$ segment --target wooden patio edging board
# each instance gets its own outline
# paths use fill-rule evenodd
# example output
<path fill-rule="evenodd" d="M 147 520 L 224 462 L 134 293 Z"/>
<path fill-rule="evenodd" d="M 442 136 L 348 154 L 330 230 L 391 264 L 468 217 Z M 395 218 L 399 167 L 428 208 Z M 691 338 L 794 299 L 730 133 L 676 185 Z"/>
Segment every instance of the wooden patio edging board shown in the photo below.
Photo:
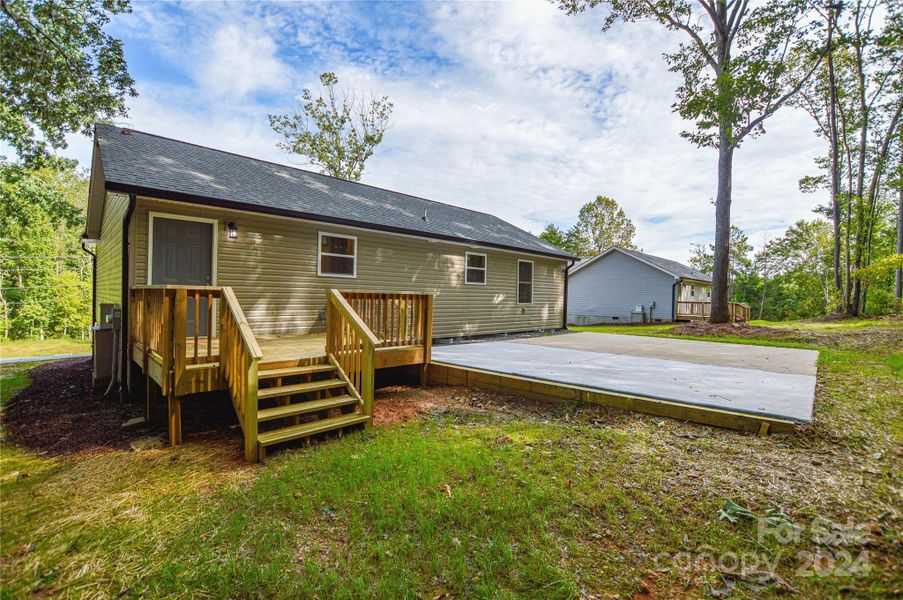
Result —
<path fill-rule="evenodd" d="M 455 365 L 434 361 L 429 364 L 428 380 L 430 384 L 459 385 L 518 395 L 537 400 L 554 401 L 574 401 L 595 404 L 726 428 L 754 432 L 762 434 L 769 432 L 793 432 L 797 425 L 792 421 L 738 412 L 640 396 L 557 382 Z"/>

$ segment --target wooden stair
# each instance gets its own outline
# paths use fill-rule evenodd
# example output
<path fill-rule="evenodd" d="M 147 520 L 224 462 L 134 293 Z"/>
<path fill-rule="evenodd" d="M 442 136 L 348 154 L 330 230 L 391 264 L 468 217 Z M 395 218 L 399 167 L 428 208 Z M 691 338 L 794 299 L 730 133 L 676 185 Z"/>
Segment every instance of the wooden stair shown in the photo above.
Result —
<path fill-rule="evenodd" d="M 368 422 L 369 418 L 363 414 L 361 399 L 343 373 L 325 357 L 306 360 L 314 364 L 291 364 L 293 361 L 260 362 L 258 373 L 258 406 L 257 417 L 258 427 L 257 442 L 259 459 L 264 460 L 267 447 L 310 437 L 330 431 L 339 431 Z"/>

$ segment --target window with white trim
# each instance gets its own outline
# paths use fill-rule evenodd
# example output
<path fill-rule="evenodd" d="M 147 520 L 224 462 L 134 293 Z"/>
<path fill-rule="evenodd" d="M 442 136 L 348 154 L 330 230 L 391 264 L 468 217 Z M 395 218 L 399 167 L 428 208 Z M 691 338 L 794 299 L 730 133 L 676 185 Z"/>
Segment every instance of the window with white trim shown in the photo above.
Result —
<path fill-rule="evenodd" d="M 533 261 L 523 260 L 518 260 L 517 287 L 517 304 L 533 304 L 533 287 L 534 265 Z"/>
<path fill-rule="evenodd" d="M 356 267 L 357 237 L 339 234 L 319 232 L 318 247 L 318 275 L 354 278 L 356 277 Z"/>
<path fill-rule="evenodd" d="M 466 252 L 465 255 L 465 284 L 485 285 L 487 273 L 487 254 Z"/>

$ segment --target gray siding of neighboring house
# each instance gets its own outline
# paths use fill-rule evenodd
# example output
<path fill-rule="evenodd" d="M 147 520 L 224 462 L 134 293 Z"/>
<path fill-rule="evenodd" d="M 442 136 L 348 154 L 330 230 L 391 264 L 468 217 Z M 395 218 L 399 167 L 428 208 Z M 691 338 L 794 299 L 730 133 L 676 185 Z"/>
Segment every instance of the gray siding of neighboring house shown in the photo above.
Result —
<path fill-rule="evenodd" d="M 672 317 L 673 296 L 675 279 L 671 275 L 617 251 L 613 251 L 569 276 L 568 283 L 568 323 L 579 325 L 609 322 L 629 322 L 636 305 L 642 305 L 647 319 L 650 319 L 650 305 L 654 300 L 655 306 L 651 315 L 652 320 L 671 321 Z"/>

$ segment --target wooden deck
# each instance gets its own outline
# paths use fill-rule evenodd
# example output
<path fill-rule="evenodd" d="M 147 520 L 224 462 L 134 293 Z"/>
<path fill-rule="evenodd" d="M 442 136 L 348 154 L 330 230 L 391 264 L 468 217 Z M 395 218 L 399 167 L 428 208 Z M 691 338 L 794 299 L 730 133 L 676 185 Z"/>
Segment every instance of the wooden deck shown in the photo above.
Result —
<path fill-rule="evenodd" d="M 711 314 L 711 302 L 705 301 L 677 301 L 676 321 L 688 321 L 707 320 Z M 729 310 L 732 322 L 747 322 L 750 317 L 750 306 L 741 302 L 729 302 Z"/>
<path fill-rule="evenodd" d="M 412 365 L 420 365 L 421 381 L 426 381 L 432 341 L 433 294 L 403 292 L 327 290 L 326 332 L 255 336 L 231 287 L 174 285 L 136 286 L 130 290 L 127 327 L 129 360 L 141 367 L 147 399 L 146 419 L 151 419 L 158 394 L 167 399 L 171 445 L 181 444 L 181 396 L 223 390 L 228 393 L 243 431 L 245 458 L 250 461 L 262 460 L 268 447 L 330 431 L 371 424 L 375 369 Z M 128 371 L 128 389 L 133 390 L 132 371 Z"/>
<path fill-rule="evenodd" d="M 326 343 L 326 333 L 299 333 L 297 334 L 263 335 L 255 335 L 263 356 L 262 361 L 267 362 L 311 358 L 326 357 L 325 347 Z M 210 355 L 219 356 L 219 338 L 214 338 L 208 342 L 208 337 L 198 337 L 198 356 L 207 356 L 207 344 L 211 343 Z M 191 357 L 195 356 L 194 350 L 195 338 L 187 338 L 186 343 L 186 356 Z"/>

